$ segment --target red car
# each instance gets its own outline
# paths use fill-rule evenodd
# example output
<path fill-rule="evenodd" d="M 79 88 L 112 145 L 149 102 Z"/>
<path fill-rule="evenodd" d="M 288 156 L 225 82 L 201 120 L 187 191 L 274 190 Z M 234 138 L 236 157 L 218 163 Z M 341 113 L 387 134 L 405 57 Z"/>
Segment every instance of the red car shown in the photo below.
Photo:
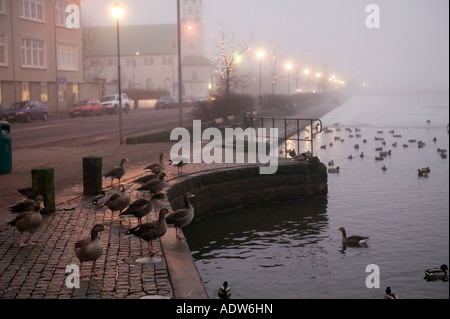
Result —
<path fill-rule="evenodd" d="M 84 117 L 96 115 L 102 115 L 103 113 L 103 109 L 102 105 L 99 100 L 95 99 L 91 99 L 93 100 L 81 100 L 75 103 L 72 107 L 71 111 L 69 113 L 71 118 L 72 117 L 73 118 L 77 116 L 82 116 Z"/>

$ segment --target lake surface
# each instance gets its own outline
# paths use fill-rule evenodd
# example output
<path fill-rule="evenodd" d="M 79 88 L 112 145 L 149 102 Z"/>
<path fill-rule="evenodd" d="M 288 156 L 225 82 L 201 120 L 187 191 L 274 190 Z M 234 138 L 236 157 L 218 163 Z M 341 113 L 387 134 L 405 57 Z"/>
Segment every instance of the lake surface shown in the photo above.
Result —
<path fill-rule="evenodd" d="M 191 251 L 211 298 L 217 298 L 217 290 L 225 280 L 229 282 L 234 299 L 373 298 L 382 298 L 387 285 L 401 298 L 449 298 L 449 281 L 428 281 L 424 279 L 424 269 L 449 263 L 449 159 L 440 158 L 437 148 L 449 149 L 447 126 L 449 119 L 449 94 L 434 95 L 403 95 L 354 97 L 323 117 L 323 124 L 332 132 L 317 134 L 314 143 L 314 152 L 326 166 L 331 159 L 340 169 L 340 174 L 328 174 L 328 198 L 229 211 L 194 223 L 185 229 Z M 371 237 L 366 247 L 343 247 L 338 227 L 345 227 L 348 235 L 363 235 Z M 366 266 L 376 264 L 380 271 L 380 288 L 367 289 L 366 280 L 371 273 L 366 272 Z M 392 153 L 383 161 L 375 161 L 378 146 Z M 428 177 L 418 177 L 417 169 L 430 166 L 431 172 Z M 425 142 L 425 147 L 419 148 L 417 142 L 409 143 L 410 138 Z M 385 164 L 387 171 L 381 169 Z"/>

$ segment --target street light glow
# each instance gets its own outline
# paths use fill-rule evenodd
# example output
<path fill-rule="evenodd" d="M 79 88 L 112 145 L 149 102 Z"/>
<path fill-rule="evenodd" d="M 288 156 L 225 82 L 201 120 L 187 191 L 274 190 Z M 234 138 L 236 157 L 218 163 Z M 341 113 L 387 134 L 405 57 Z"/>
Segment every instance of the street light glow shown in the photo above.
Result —
<path fill-rule="evenodd" d="M 257 54 L 258 58 L 261 59 L 264 57 L 264 52 L 263 51 L 259 51 Z"/>
<path fill-rule="evenodd" d="M 123 12 L 123 8 L 120 4 L 119 2 L 116 2 L 112 8 L 113 17 L 116 19 L 121 19 Z"/>

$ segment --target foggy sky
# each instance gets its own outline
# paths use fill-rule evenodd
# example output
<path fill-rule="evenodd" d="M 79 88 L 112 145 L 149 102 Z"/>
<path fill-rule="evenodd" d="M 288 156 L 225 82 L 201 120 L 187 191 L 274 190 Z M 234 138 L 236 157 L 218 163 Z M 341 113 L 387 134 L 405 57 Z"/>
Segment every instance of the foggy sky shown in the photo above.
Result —
<path fill-rule="evenodd" d="M 388 89 L 443 90 L 448 92 L 449 80 L 449 0 L 240 0 L 203 0 L 206 35 L 208 46 L 207 56 L 212 58 L 216 52 L 214 41 L 209 35 L 213 34 L 217 35 L 221 23 L 228 34 L 234 34 L 236 41 L 246 42 L 254 30 L 253 48 L 266 51 L 269 56 L 274 45 L 281 64 L 300 60 L 300 64 L 322 69 L 326 72 L 336 74 L 347 81 L 359 85 L 364 82 L 373 87 Z M 176 22 L 176 0 L 120 0 L 121 5 L 126 9 L 121 24 L 155 24 Z M 82 0 L 83 18 L 89 16 L 95 25 L 115 25 L 110 9 L 116 0 Z M 376 4 L 380 9 L 380 29 L 370 29 L 366 27 L 366 7 L 370 4 Z"/>

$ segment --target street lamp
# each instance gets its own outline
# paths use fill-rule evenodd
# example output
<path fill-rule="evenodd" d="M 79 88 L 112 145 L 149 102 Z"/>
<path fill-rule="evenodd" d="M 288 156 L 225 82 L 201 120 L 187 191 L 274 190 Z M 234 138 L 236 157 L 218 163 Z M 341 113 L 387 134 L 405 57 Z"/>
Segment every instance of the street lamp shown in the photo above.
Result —
<path fill-rule="evenodd" d="M 264 57 L 264 53 L 263 51 L 259 51 L 257 54 L 259 61 L 259 97 L 258 112 L 261 113 L 262 113 L 262 61 Z"/>
<path fill-rule="evenodd" d="M 116 19 L 117 37 L 117 41 L 118 63 L 118 84 L 119 106 L 119 138 L 120 144 L 123 144 L 123 138 L 122 117 L 122 98 L 121 93 L 122 95 L 121 88 L 121 74 L 120 51 L 120 46 L 119 25 L 119 21 L 122 16 L 123 10 L 123 9 L 117 1 L 112 8 L 113 17 Z"/>
<path fill-rule="evenodd" d="M 286 66 L 286 68 L 288 72 L 288 95 L 290 95 L 290 71 L 292 67 L 292 66 L 289 62 Z"/>

